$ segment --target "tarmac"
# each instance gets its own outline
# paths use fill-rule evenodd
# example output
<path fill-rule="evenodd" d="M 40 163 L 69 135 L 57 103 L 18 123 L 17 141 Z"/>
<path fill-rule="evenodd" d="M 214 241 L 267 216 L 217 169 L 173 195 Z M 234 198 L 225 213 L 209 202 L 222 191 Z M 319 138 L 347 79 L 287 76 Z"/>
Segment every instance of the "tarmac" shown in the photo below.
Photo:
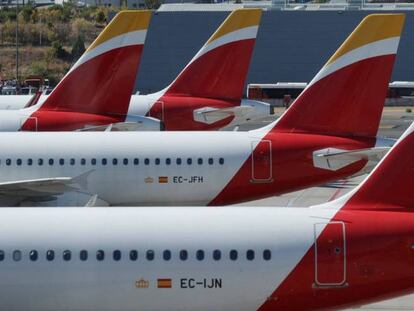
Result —
<path fill-rule="evenodd" d="M 261 206 L 298 207 L 306 207 L 326 202 L 334 199 L 346 193 L 351 190 L 361 182 L 367 176 L 365 175 L 351 179 L 299 191 L 280 196 L 276 196 L 260 200 L 243 203 L 237 205 L 250 206 Z M 414 112 L 411 113 L 406 111 L 407 107 L 385 107 L 383 113 L 378 136 L 398 139 L 400 136 L 408 127 L 414 119 Z M 357 310 L 370 311 L 389 311 L 414 310 L 414 294 L 394 299 L 388 300 L 373 304 L 362 306 L 358 308 L 346 309 L 345 311 Z M 277 108 L 274 116 L 246 124 L 238 130 L 248 130 L 265 126 L 279 117 L 285 109 Z"/>

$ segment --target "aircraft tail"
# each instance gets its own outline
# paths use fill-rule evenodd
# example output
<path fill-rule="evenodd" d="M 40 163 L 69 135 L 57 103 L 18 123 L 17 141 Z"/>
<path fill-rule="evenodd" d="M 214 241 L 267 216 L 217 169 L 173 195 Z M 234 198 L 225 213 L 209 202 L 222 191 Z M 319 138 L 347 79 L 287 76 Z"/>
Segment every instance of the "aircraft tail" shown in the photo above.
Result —
<path fill-rule="evenodd" d="M 232 12 L 178 76 L 166 89 L 166 95 L 172 94 L 176 95 L 214 98 L 233 99 L 240 99 L 242 96 L 245 82 L 254 46 L 262 11 L 261 9 L 240 9 Z"/>
<path fill-rule="evenodd" d="M 357 27 L 328 61 L 287 111 L 275 123 L 273 130 L 283 132 L 310 132 L 337 135 L 366 136 L 371 137 L 376 136 L 387 91 L 394 63 L 405 18 L 405 14 L 374 14 L 366 16 Z"/>
<path fill-rule="evenodd" d="M 128 110 L 130 99 L 132 93 L 143 49 L 147 31 L 151 17 L 151 11 L 122 11 L 116 15 L 60 82 L 48 97 L 39 110 L 55 110 L 102 114 L 126 114 Z"/>
<path fill-rule="evenodd" d="M 338 199 L 328 203 L 339 208 L 350 210 L 397 210 L 410 208 L 414 208 L 414 194 L 411 181 L 414 175 L 414 122 L 411 125 L 387 154 L 364 181 L 357 187 L 349 193 Z"/>

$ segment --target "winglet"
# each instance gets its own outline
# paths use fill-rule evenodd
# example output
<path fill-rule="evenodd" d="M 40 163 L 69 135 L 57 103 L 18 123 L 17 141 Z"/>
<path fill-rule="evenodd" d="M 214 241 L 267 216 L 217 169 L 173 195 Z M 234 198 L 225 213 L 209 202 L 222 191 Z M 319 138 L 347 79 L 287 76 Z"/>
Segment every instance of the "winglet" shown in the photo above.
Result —
<path fill-rule="evenodd" d="M 239 99 L 242 97 L 244 85 L 248 70 L 262 13 L 262 9 L 240 9 L 232 12 L 178 76 L 165 90 L 165 94 L 169 94 L 194 96 L 214 98 Z"/>
<path fill-rule="evenodd" d="M 123 11 L 117 14 L 66 75 L 52 92 L 40 108 L 42 110 L 58 110 L 91 113 L 108 114 L 126 114 L 133 89 L 151 16 L 151 11 Z"/>
<path fill-rule="evenodd" d="M 393 67 L 405 18 L 405 14 L 373 14 L 364 18 L 358 26 L 322 68 L 294 103 L 274 125 L 273 130 L 287 132 L 312 132 L 336 135 L 375 136 L 377 132 L 389 82 Z"/>

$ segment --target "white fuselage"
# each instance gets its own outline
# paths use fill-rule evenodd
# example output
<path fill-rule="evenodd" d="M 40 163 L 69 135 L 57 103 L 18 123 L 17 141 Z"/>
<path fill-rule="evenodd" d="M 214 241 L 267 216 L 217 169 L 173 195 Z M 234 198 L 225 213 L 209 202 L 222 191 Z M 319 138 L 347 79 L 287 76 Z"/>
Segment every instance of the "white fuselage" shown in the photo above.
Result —
<path fill-rule="evenodd" d="M 34 133 L 28 132 L 0 134 L 1 147 L 0 154 L 0 183 L 59 177 L 75 177 L 85 174 L 85 180 L 82 184 L 82 191 L 98 197 L 111 205 L 132 205 L 136 204 L 153 205 L 204 205 L 211 201 L 225 186 L 250 155 L 252 150 L 265 133 L 258 131 L 250 132 L 98 132 L 81 133 L 77 132 L 52 132 Z M 59 196 L 59 205 L 84 205 L 84 196 L 78 197 L 76 193 L 70 193 L 69 196 Z M 3 206 L 14 202 L 1 201 Z M 27 163 L 31 160 L 32 164 Z"/>
<path fill-rule="evenodd" d="M 34 112 L 38 110 L 49 95 L 42 95 L 36 105 L 32 106 L 28 108 L 24 108 L 33 96 L 26 95 L 7 95 L 3 96 L 0 96 L 0 131 L 18 131 L 25 122 L 31 117 Z M 164 90 L 156 93 L 145 95 L 132 95 L 131 98 L 125 120 L 127 122 L 136 122 L 136 116 L 147 117 L 154 117 L 150 115 L 150 109 L 157 103 L 164 93 Z M 269 104 L 262 102 L 246 99 L 241 99 L 240 106 L 249 108 L 248 112 L 241 114 L 236 112 L 233 119 L 230 124 L 225 125 L 231 127 L 242 124 L 248 121 L 259 119 L 270 115 L 270 109 Z M 197 117 L 193 115 L 193 120 L 188 120 L 190 123 L 196 121 Z M 209 108 L 207 103 L 205 108 Z M 225 115 L 220 118 L 224 118 L 227 116 Z M 144 128 L 140 130 L 146 130 L 145 126 Z M 188 129 L 191 129 L 190 124 Z"/>
<path fill-rule="evenodd" d="M 10 311 L 103 310 L 107 311 L 152 310 L 255 310 L 260 307 L 297 264 L 314 242 L 314 225 L 328 222 L 336 210 L 325 209 L 265 208 L 252 207 L 192 208 L 126 208 L 52 209 L 26 208 L 18 209 L 8 208 L 0 210 L 0 250 L 5 257 L 0 263 L 0 293 L 1 309 Z M 167 279 L 168 288 L 158 288 L 158 279 Z M 134 261 L 130 257 L 131 251 L 137 251 L 139 257 Z M 82 261 L 79 254 L 83 250 L 87 252 L 87 259 Z M 104 258 L 97 259 L 97 251 L 103 251 Z M 164 258 L 165 251 L 170 252 L 171 257 Z M 197 252 L 204 253 L 204 258 L 197 257 Z M 247 258 L 249 250 L 255 256 Z M 230 258 L 230 251 L 238 256 Z M 265 250 L 270 257 L 263 258 Z M 55 256 L 47 258 L 47 252 Z M 188 257 L 180 257 L 186 252 Z M 118 251 L 115 258 L 114 251 Z"/>

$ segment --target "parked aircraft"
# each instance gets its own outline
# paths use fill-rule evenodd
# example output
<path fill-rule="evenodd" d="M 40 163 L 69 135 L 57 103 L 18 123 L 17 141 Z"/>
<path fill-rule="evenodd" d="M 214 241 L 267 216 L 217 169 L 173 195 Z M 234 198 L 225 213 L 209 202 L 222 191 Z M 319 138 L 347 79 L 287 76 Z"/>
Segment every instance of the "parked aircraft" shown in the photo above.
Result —
<path fill-rule="evenodd" d="M 309 208 L 240 207 L 200 208 L 171 207 L 133 208 L 10 208 L 0 209 L 0 300 L 4 310 L 48 311 L 63 310 L 71 311 L 102 310 L 256 310 L 289 311 L 336 310 L 368 303 L 414 292 L 414 198 L 412 189 L 414 146 L 414 125 L 412 125 L 369 177 L 352 192 L 337 200 Z"/>
<path fill-rule="evenodd" d="M 1 133 L 0 138 L 2 145 L 0 152 L 0 203 L 4 205 L 49 204 L 43 201 L 49 200 L 52 205 L 80 205 L 86 194 L 94 200 L 87 205 L 223 205 L 257 199 L 301 189 L 363 173 L 380 159 L 394 141 L 376 138 L 382 110 L 404 20 L 404 14 L 374 14 L 365 18 L 316 76 L 302 94 L 280 119 L 266 127 L 248 132 L 107 132 L 81 133 L 77 132 L 55 133 Z M 54 197 L 58 198 L 59 203 L 54 202 Z"/>
<path fill-rule="evenodd" d="M 88 50 L 49 96 L 41 96 L 37 105 L 15 111 L 0 111 L 0 131 L 49 131 L 87 129 L 95 130 L 104 129 L 110 124 L 115 128 L 125 130 L 156 130 L 162 128 L 169 130 L 213 130 L 227 126 L 235 126 L 250 120 L 270 115 L 270 104 L 242 98 L 244 85 L 261 17 L 261 9 L 242 9 L 232 12 L 196 55 L 171 84 L 162 91 L 147 95 L 133 95 L 130 99 L 135 81 L 140 56 L 150 18 L 150 12 L 125 14 L 137 14 L 126 19 L 133 25 L 117 22 L 124 15 L 119 15 Z M 131 27 L 142 27 L 139 44 L 132 49 L 134 37 L 131 37 Z M 104 41 L 108 39 L 108 33 L 114 36 L 122 35 L 109 45 Z M 10 97 L 10 101 L 19 101 L 19 96 Z M 110 53 L 125 53 L 117 58 Z M 0 101 L 8 101 L 8 96 L 3 96 Z M 146 17 L 141 19 L 140 14 Z"/>

